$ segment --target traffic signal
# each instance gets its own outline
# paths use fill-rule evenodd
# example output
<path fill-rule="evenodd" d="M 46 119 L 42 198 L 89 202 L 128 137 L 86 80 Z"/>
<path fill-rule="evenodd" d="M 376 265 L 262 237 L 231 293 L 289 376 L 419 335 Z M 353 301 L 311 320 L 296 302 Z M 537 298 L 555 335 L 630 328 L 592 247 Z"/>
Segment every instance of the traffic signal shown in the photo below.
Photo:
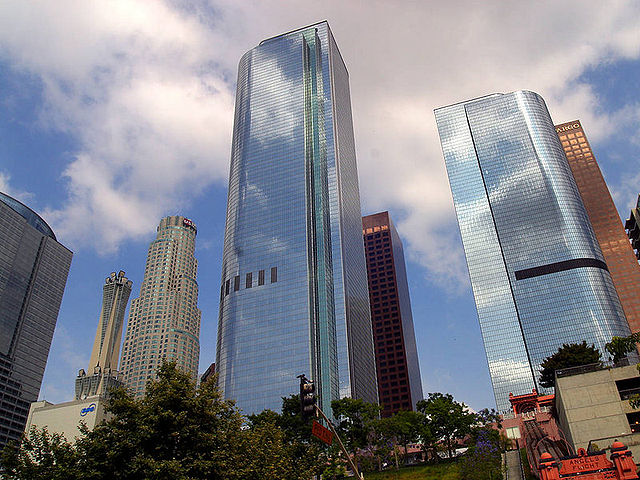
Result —
<path fill-rule="evenodd" d="M 300 378 L 300 399 L 301 413 L 303 418 L 307 418 L 315 416 L 315 407 L 316 401 L 315 388 L 315 384 L 307 379 L 306 379 L 303 374 Z"/>

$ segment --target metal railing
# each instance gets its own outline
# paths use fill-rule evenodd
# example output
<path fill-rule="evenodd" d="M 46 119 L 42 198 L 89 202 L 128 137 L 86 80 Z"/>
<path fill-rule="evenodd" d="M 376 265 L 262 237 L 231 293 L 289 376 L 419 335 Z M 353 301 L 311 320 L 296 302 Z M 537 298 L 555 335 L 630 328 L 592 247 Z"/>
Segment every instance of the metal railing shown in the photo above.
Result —
<path fill-rule="evenodd" d="M 598 371 L 613 367 L 613 364 L 609 362 L 599 362 L 590 364 L 556 370 L 555 373 L 556 378 L 560 378 L 592 372 Z"/>

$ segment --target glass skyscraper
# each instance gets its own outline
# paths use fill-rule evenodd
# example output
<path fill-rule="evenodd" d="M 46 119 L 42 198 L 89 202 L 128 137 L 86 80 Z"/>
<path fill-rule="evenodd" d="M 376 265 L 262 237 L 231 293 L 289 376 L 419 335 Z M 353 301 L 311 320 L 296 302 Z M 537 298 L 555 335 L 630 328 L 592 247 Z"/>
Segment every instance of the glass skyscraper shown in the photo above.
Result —
<path fill-rule="evenodd" d="M 585 340 L 604 353 L 604 345 L 615 335 L 624 336 L 630 333 L 619 299 L 546 105 L 539 95 L 525 90 L 508 94 L 496 94 L 436 109 L 435 113 L 472 285 L 497 405 L 501 413 L 509 410 L 508 395 L 529 393 L 536 387 L 541 360 L 554 353 L 564 343 L 577 343 Z"/>
<path fill-rule="evenodd" d="M 347 69 L 326 21 L 263 41 L 242 57 L 239 67 L 222 271 L 216 368 L 219 374 L 219 385 L 227 398 L 235 399 L 247 415 L 267 408 L 280 410 L 282 397 L 299 391 L 296 376 L 302 374 L 315 381 L 320 405 L 330 415 L 330 401 L 346 395 L 377 403 L 376 375 L 361 224 L 360 206 Z"/>
<path fill-rule="evenodd" d="M 139 297 L 132 299 L 122 353 L 120 370 L 125 384 L 134 395 L 144 395 L 148 381 L 156 378 L 156 372 L 163 358 L 176 362 L 178 368 L 190 374 L 195 381 L 197 376 L 200 347 L 199 341 L 201 312 L 198 306 L 197 261 L 194 255 L 197 230 L 194 221 L 181 216 L 170 216 L 162 219 L 157 229 L 156 239 L 149 246 L 144 276 Z"/>
<path fill-rule="evenodd" d="M 54 232 L 40 216 L 20 202 L 0 192 L 0 449 L 10 440 L 19 440 L 25 428 L 31 402 L 37 401 L 73 253 L 57 241 Z"/>

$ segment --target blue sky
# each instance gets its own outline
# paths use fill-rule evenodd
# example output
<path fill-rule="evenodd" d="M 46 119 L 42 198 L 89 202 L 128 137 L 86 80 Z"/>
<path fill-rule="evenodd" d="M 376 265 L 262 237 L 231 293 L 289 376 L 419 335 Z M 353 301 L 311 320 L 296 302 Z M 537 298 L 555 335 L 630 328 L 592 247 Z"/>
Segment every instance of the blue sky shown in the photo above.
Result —
<path fill-rule="evenodd" d="M 285 1 L 209 2 L 116 0 L 109 2 L 35 2 L 5 1 L 0 6 L 0 189 L 20 199 L 42 214 L 74 257 L 40 395 L 53 403 L 72 399 L 76 371 L 87 366 L 99 314 L 103 277 L 122 268 L 134 282 L 133 297 L 139 292 L 147 249 L 162 215 L 182 214 L 198 223 L 197 251 L 202 318 L 200 372 L 215 359 L 219 283 L 237 61 L 243 53 L 265 38 L 325 19 L 329 21 L 350 73 L 351 88 L 363 214 L 389 209 L 405 245 L 424 392 L 447 391 L 476 409 L 494 405 L 482 343 L 432 111 L 436 107 L 495 92 L 529 89 L 542 94 L 556 123 L 581 119 L 621 214 L 627 216 L 640 188 L 640 7 L 635 2 L 513 2 L 491 1 L 413 2 L 353 1 L 303 2 Z"/>

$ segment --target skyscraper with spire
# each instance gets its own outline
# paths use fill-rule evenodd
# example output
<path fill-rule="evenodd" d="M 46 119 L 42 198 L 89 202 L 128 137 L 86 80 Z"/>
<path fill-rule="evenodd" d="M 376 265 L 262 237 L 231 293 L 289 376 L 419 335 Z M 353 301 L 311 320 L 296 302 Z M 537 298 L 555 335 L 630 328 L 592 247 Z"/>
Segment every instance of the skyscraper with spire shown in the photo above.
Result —
<path fill-rule="evenodd" d="M 106 278 L 103 288 L 103 302 L 94 343 L 87 372 L 81 369 L 76 380 L 76 399 L 84 398 L 95 395 L 104 395 L 109 388 L 121 385 L 117 370 L 126 308 L 131 291 L 132 281 L 125 277 L 125 273 L 122 269 L 119 273 L 113 272 Z"/>
<path fill-rule="evenodd" d="M 156 371 L 163 358 L 176 362 L 178 367 L 196 379 L 199 359 L 199 340 L 201 312 L 198 306 L 197 261 L 194 255 L 197 229 L 193 220 L 180 216 L 170 216 L 162 219 L 157 229 L 156 239 L 149 246 L 144 277 L 138 298 L 132 299 L 121 359 L 121 370 L 124 383 L 135 395 L 143 395 L 148 381 L 155 378 Z"/>

